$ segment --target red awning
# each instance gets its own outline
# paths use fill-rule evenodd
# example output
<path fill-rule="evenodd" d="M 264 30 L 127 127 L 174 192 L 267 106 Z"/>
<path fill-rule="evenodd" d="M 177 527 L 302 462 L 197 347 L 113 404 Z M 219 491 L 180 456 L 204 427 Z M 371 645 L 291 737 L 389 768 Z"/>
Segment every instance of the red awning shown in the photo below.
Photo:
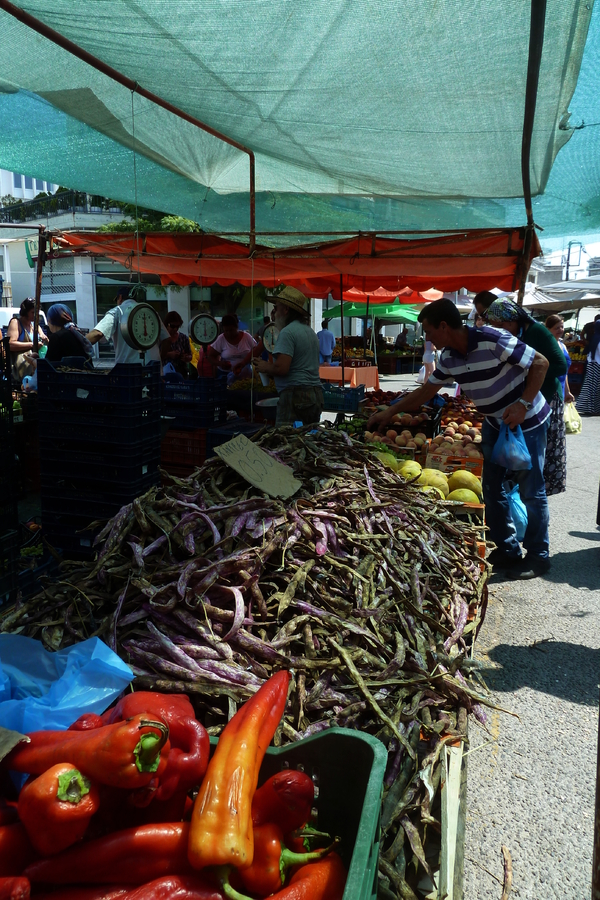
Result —
<path fill-rule="evenodd" d="M 247 245 L 210 234 L 148 233 L 139 235 L 139 256 L 135 234 L 81 233 L 61 233 L 58 242 L 77 251 L 110 258 L 133 270 L 158 275 L 163 285 L 261 284 L 269 289 L 283 283 L 294 286 L 313 297 L 326 297 L 330 292 L 335 300 L 340 300 L 340 280 L 344 294 L 353 287 L 370 296 L 372 302 L 389 302 L 390 298 L 400 296 L 403 302 L 414 302 L 405 290 L 425 292 L 433 288 L 443 292 L 465 288 L 474 292 L 496 287 L 510 292 L 518 287 L 522 263 L 525 228 L 479 230 L 402 240 L 368 234 L 337 241 L 318 242 L 281 249 L 258 246 L 251 257 Z M 534 235 L 530 258 L 525 264 L 528 270 L 532 258 L 542 253 Z M 379 288 L 386 290 L 387 297 L 375 296 Z"/>

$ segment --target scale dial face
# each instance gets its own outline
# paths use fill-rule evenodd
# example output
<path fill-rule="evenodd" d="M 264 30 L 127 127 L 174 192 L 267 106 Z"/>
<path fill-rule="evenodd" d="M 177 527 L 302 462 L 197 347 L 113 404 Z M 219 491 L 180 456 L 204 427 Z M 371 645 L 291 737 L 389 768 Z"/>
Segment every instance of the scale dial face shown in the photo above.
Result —
<path fill-rule="evenodd" d="M 279 333 L 279 329 L 272 323 L 267 325 L 263 334 L 263 344 L 265 348 L 269 353 L 273 352 Z"/>
<path fill-rule="evenodd" d="M 128 305 L 131 302 L 131 309 L 125 308 L 121 328 L 122 336 L 128 345 L 141 351 L 149 350 L 158 343 L 161 333 L 161 321 L 157 312 L 148 304 L 126 301 Z"/>
<path fill-rule="evenodd" d="M 215 319 L 209 314 L 204 313 L 196 316 L 191 320 L 189 328 L 192 340 L 197 344 L 203 346 L 207 346 L 214 343 L 219 334 L 219 325 Z"/>

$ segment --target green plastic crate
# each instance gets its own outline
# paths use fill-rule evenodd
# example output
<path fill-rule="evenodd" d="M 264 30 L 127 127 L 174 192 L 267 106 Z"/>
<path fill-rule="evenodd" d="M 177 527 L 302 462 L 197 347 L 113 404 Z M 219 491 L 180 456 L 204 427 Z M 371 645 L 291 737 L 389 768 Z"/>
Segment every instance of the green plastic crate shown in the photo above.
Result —
<path fill-rule="evenodd" d="M 260 772 L 259 785 L 272 775 L 284 768 L 301 769 L 312 777 L 317 789 L 316 793 L 317 825 L 319 829 L 341 838 L 340 854 L 348 871 L 348 875 L 343 900 L 375 900 L 377 893 L 380 828 L 380 815 L 384 777 L 387 761 L 387 752 L 383 744 L 376 738 L 351 729 L 331 728 L 321 733 L 281 748 L 268 748 Z M 211 744 L 216 745 L 217 740 L 211 737 Z"/>

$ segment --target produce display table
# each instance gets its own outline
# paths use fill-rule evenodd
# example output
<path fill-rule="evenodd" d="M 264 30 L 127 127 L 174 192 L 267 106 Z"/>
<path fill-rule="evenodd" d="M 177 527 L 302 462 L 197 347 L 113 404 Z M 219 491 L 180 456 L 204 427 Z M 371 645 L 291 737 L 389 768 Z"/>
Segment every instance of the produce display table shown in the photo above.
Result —
<path fill-rule="evenodd" d="M 373 366 L 354 368 L 344 367 L 344 382 L 349 383 L 351 387 L 357 387 L 362 384 L 367 388 L 379 389 L 379 373 L 377 367 Z M 319 366 L 319 376 L 321 380 L 342 383 L 342 370 L 341 366 Z"/>

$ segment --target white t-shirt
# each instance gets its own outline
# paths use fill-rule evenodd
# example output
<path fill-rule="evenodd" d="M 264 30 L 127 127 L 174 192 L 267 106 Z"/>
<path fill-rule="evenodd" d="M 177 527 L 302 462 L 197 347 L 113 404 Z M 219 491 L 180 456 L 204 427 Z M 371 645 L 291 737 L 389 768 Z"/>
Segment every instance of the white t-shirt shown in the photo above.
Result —
<path fill-rule="evenodd" d="M 222 358 L 230 362 L 232 368 L 234 367 L 244 359 L 253 347 L 257 346 L 257 343 L 249 333 L 245 332 L 241 332 L 241 338 L 237 346 L 228 342 L 223 334 L 219 335 L 215 342 L 211 345 L 214 350 L 219 353 Z"/>
<path fill-rule="evenodd" d="M 123 315 L 123 310 L 121 306 L 116 306 L 107 312 L 100 322 L 95 326 L 95 330 L 101 331 L 107 341 L 113 340 L 115 352 L 115 364 L 131 364 L 140 362 L 140 351 L 129 346 L 122 337 L 120 328 Z M 159 343 L 145 353 L 144 362 L 146 364 L 152 361 L 160 361 L 160 343 L 170 336 L 161 320 L 161 334 Z"/>

